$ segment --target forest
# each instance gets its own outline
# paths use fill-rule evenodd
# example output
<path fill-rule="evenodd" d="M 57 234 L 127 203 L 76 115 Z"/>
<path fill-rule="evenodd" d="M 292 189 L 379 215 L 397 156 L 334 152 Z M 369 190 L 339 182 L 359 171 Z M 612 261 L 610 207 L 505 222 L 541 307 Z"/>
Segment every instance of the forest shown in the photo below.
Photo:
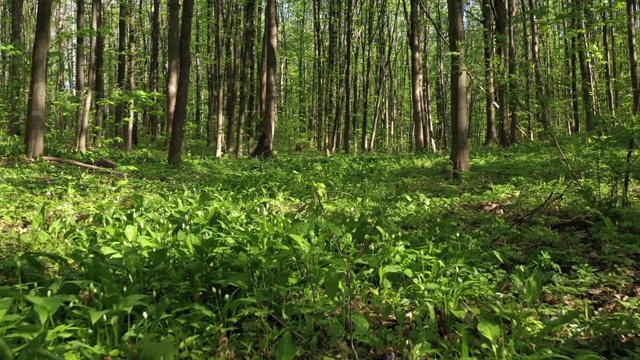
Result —
<path fill-rule="evenodd" d="M 0 3 L 0 360 L 233 359 L 640 359 L 640 81 L 638 73 L 636 0 L 5 0 Z"/>

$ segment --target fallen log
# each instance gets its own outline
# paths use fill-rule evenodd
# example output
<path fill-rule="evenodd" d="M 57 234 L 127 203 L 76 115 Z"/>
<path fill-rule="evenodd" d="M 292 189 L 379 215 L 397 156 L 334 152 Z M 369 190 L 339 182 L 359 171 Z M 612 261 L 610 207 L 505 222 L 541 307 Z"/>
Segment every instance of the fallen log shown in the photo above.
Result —
<path fill-rule="evenodd" d="M 97 170 L 104 171 L 116 174 L 122 174 L 124 173 L 114 170 L 113 168 L 105 167 L 89 164 L 74 160 L 48 156 L 43 156 L 42 159 L 50 162 L 67 164 L 85 168 L 93 170 Z M 116 165 L 110 160 L 109 160 L 110 164 Z"/>

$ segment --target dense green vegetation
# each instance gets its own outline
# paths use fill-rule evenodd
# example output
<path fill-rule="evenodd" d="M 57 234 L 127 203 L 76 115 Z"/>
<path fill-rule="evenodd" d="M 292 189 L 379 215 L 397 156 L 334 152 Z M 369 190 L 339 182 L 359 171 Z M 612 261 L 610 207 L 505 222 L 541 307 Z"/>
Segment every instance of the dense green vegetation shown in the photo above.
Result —
<path fill-rule="evenodd" d="M 554 143 L 521 143 L 509 148 L 475 149 L 471 173 L 451 181 L 449 163 L 433 154 L 317 157 L 312 154 L 280 155 L 270 161 L 204 158 L 192 147 L 181 168 L 167 168 L 165 153 L 151 148 L 135 150 L 129 155 L 105 148 L 90 151 L 81 156 L 86 163 L 107 156 L 119 163 L 118 174 L 43 161 L 29 163 L 14 155 L 0 158 L 0 359 L 239 359 L 248 358 L 359 359 L 544 358 L 591 359 L 638 358 L 640 275 L 640 214 L 637 182 L 631 182 L 631 207 L 621 207 L 628 137 L 585 137 L 559 139 L 566 163 Z M 2 153 L 9 155 L 23 152 L 17 138 L 13 144 L 4 143 Z M 632 162 L 630 173 L 636 180 L 640 171 L 638 162 Z M 50 155 L 79 156 L 48 150 Z"/>

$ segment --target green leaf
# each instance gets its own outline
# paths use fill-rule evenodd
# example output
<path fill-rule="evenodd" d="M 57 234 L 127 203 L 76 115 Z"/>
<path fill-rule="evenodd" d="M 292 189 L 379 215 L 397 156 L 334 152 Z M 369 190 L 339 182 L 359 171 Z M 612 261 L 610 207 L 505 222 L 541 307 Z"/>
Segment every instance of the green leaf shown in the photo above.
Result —
<path fill-rule="evenodd" d="M 331 269 L 325 274 L 324 281 L 324 285 L 328 298 L 333 299 L 337 295 L 340 290 L 340 280 L 341 276 L 333 269 Z"/>
<path fill-rule="evenodd" d="M 145 359 L 154 360 L 158 359 L 167 360 L 173 360 L 178 355 L 179 351 L 175 344 L 172 342 L 166 341 L 161 342 L 150 342 L 144 343 L 141 347 L 140 355 L 141 359 Z"/>
<path fill-rule="evenodd" d="M 108 313 L 108 310 L 102 310 L 100 311 L 91 309 L 91 310 L 88 311 L 88 313 L 90 320 L 92 326 L 95 325 L 98 320 L 103 316 Z"/>
<path fill-rule="evenodd" d="M 480 320 L 477 326 L 478 331 L 494 345 L 497 340 L 501 334 L 501 330 L 499 326 L 485 320 Z"/>
<path fill-rule="evenodd" d="M 298 348 L 292 335 L 290 331 L 287 330 L 282 337 L 279 342 L 276 348 L 276 360 L 289 360 L 294 358 L 296 354 Z"/>
<path fill-rule="evenodd" d="M 310 244 L 301 236 L 296 234 L 289 234 L 289 237 L 295 241 L 295 242 L 302 251 L 306 253 L 308 252 L 310 248 Z"/>
<path fill-rule="evenodd" d="M 13 354 L 7 343 L 1 338 L 0 339 L 0 360 L 13 360 Z"/>
<path fill-rule="evenodd" d="M 355 326 L 357 330 L 365 331 L 369 329 L 369 323 L 367 318 L 363 315 L 359 313 L 354 313 L 350 316 L 352 317 L 352 321 Z"/>
<path fill-rule="evenodd" d="M 136 227 L 132 225 L 127 225 L 125 228 L 124 233 L 127 239 L 130 243 L 136 238 L 137 234 L 137 227 Z"/>
<path fill-rule="evenodd" d="M 525 284 L 525 291 L 527 304 L 530 306 L 538 299 L 542 291 L 542 287 L 540 279 L 536 272 L 526 279 Z"/>

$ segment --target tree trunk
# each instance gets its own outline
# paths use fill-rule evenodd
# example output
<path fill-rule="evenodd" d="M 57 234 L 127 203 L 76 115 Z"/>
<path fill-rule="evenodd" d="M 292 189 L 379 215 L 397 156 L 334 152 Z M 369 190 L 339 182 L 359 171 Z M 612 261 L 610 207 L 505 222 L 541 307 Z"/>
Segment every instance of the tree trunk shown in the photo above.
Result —
<path fill-rule="evenodd" d="M 89 120 L 93 102 L 93 94 L 95 89 L 96 79 L 96 54 L 97 42 L 98 20 L 98 16 L 101 6 L 101 0 L 92 0 L 91 25 L 92 34 L 90 38 L 89 58 L 88 81 L 88 86 L 84 95 L 84 103 L 81 108 L 82 110 L 81 122 L 79 120 L 77 132 L 76 150 L 80 152 L 86 151 L 88 138 L 89 138 Z"/>
<path fill-rule="evenodd" d="M 30 91 L 27 112 L 26 147 L 26 155 L 28 159 L 32 159 L 42 156 L 44 148 L 45 116 L 46 110 L 46 88 L 47 62 L 50 39 L 50 30 L 52 7 L 52 0 L 39 0 L 37 6 L 37 12 L 36 29 L 32 55 L 31 72 Z"/>
<path fill-rule="evenodd" d="M 412 114 L 414 129 L 415 152 L 419 152 L 425 149 L 423 122 L 424 115 L 423 102 L 422 70 L 419 38 L 420 34 L 420 29 L 418 9 L 419 5 L 418 0 L 410 0 L 410 40 L 411 62 L 411 77 L 412 99 Z"/>
<path fill-rule="evenodd" d="M 580 65 L 580 69 L 582 80 L 582 94 L 585 110 L 585 123 L 587 131 L 593 131 L 595 128 L 595 103 L 594 99 L 595 87 L 593 83 L 593 77 L 591 71 L 590 60 L 588 50 L 586 28 L 584 18 L 584 8 L 583 0 L 575 0 L 576 5 L 580 8 L 579 14 L 576 14 L 573 20 L 578 34 L 578 57 Z"/>
<path fill-rule="evenodd" d="M 126 53 L 126 33 L 128 13 L 128 8 L 126 0 L 120 0 L 119 11 L 119 19 L 118 23 L 119 25 L 118 56 L 117 79 L 117 87 L 120 93 L 123 94 L 125 90 L 126 58 L 125 51 Z M 123 100 L 119 100 L 116 107 L 115 118 L 115 136 L 124 138 L 124 133 L 122 127 L 122 123 L 124 119 L 125 104 Z"/>
<path fill-rule="evenodd" d="M 250 71 L 252 66 L 255 32 L 254 24 L 255 10 L 255 0 L 248 0 L 245 5 L 245 9 L 244 43 L 243 47 L 241 83 L 239 106 L 239 116 L 238 127 L 236 137 L 236 157 L 242 156 L 243 148 L 243 142 L 245 122 L 247 115 L 247 106 L 250 84 Z"/>
<path fill-rule="evenodd" d="M 508 40 L 507 25 L 506 21 L 508 17 L 507 14 L 507 5 L 505 0 L 495 0 L 496 22 L 496 32 L 497 54 L 499 61 L 498 69 L 500 74 L 505 74 L 508 70 Z M 497 85 L 498 122 L 498 135 L 500 145 L 505 146 L 509 144 L 509 123 L 508 119 L 509 113 L 509 99 L 508 78 L 504 75 L 499 77 Z"/>
<path fill-rule="evenodd" d="M 543 126 L 544 130 L 548 131 L 550 127 L 550 117 L 548 107 L 548 103 L 546 83 L 543 79 L 539 53 L 539 41 L 537 21 L 536 15 L 535 15 L 538 8 L 535 0 L 529 0 L 530 14 L 531 40 L 531 54 L 534 67 L 534 74 L 536 86 L 536 97 L 538 101 L 539 109 L 538 107 L 537 117 Z"/>
<path fill-rule="evenodd" d="M 350 154 L 351 127 L 350 129 L 351 121 L 351 64 L 352 40 L 353 4 L 353 0 L 347 0 L 347 16 L 346 20 L 347 24 L 346 37 L 346 64 L 344 77 L 345 97 L 345 110 L 344 133 L 344 150 L 346 154 Z"/>
<path fill-rule="evenodd" d="M 223 128 L 224 124 L 224 108 L 223 104 L 224 100 L 224 91 L 223 70 L 224 58 L 221 31 L 222 33 L 222 0 L 216 0 L 216 26 L 215 41 L 216 63 L 216 75 L 217 87 L 216 91 L 217 127 L 216 145 L 215 158 L 221 158 L 222 152 L 224 132 Z"/>
<path fill-rule="evenodd" d="M 236 107 L 238 95 L 238 85 L 240 65 L 241 18 L 239 9 L 238 9 L 235 22 L 234 23 L 234 37 L 229 39 L 231 41 L 228 45 L 231 49 L 228 61 L 229 66 L 227 86 L 227 117 L 226 152 L 230 154 L 234 153 L 235 149 L 234 143 L 236 130 Z"/>
<path fill-rule="evenodd" d="M 22 83 L 22 73 L 21 68 L 24 61 L 24 46 L 22 42 L 23 10 L 24 0 L 11 0 L 11 43 L 13 44 L 15 53 L 11 57 L 11 64 L 8 77 L 11 97 L 10 104 L 9 136 L 20 136 L 22 133 L 20 104 L 23 98 L 21 95 L 23 86 Z"/>
<path fill-rule="evenodd" d="M 638 64 L 636 48 L 635 31 L 635 27 L 636 17 L 635 13 L 636 7 L 636 0 L 626 0 L 627 16 L 628 20 L 627 25 L 629 60 L 633 104 L 632 114 L 636 115 L 640 114 L 640 88 L 638 70 Z"/>
<path fill-rule="evenodd" d="M 83 33 L 85 25 L 85 0 L 76 0 L 76 31 L 77 35 L 76 38 L 75 89 L 78 102 L 76 113 L 76 151 L 82 152 L 86 151 L 86 142 L 87 134 L 84 132 L 89 129 L 87 124 L 86 128 L 83 123 L 84 118 L 83 113 L 85 82 L 84 71 L 85 73 L 85 58 L 84 37 Z"/>
<path fill-rule="evenodd" d="M 495 54 L 494 47 L 494 24 L 492 6 L 492 0 L 483 0 L 482 3 L 484 42 L 484 54 L 485 76 L 486 89 L 485 94 L 486 129 L 484 145 L 488 145 L 497 141 L 497 134 L 495 112 L 495 108 L 494 104 L 496 100 L 495 97 L 494 70 L 493 59 Z"/>
<path fill-rule="evenodd" d="M 515 23 L 516 19 L 516 11 L 515 0 L 508 0 L 508 10 L 509 14 L 508 19 L 509 27 L 508 31 L 509 33 L 508 68 L 509 78 L 508 82 L 509 90 L 509 101 L 510 125 L 509 144 L 517 143 L 519 134 L 518 130 L 519 124 L 518 112 L 519 102 L 517 71 L 518 67 L 517 63 L 516 44 L 516 27 Z"/>
<path fill-rule="evenodd" d="M 168 162 L 172 165 L 181 165 L 181 160 L 182 146 L 184 138 L 184 130 L 187 112 L 188 95 L 191 66 L 191 54 L 190 50 L 191 38 L 192 20 L 193 16 L 194 0 L 184 0 L 183 4 L 182 21 L 179 40 L 179 75 L 174 117 L 172 123 L 173 128 L 171 133 Z"/>
<path fill-rule="evenodd" d="M 102 2 L 98 1 L 97 5 L 98 21 L 97 25 L 99 29 L 96 35 L 97 39 L 96 38 L 95 77 L 96 106 L 95 121 L 95 129 L 93 137 L 93 147 L 99 147 L 104 133 L 104 119 L 107 107 L 99 102 L 104 99 L 106 91 L 104 77 L 104 60 L 105 36 L 101 30 L 103 26 Z"/>
<path fill-rule="evenodd" d="M 160 0 L 153 0 L 152 5 L 152 28 L 151 37 L 152 47 L 150 73 L 150 92 L 154 94 L 159 92 L 159 59 L 160 55 L 159 51 L 160 33 Z M 154 100 L 155 106 L 149 117 L 150 134 L 152 144 L 156 141 L 158 134 L 159 127 L 158 110 L 160 109 L 160 105 L 157 100 Z"/>
<path fill-rule="evenodd" d="M 603 47 L 605 67 L 606 91 L 607 103 L 609 114 L 613 117 L 615 117 L 614 95 L 612 78 L 611 55 L 609 39 L 610 29 L 609 20 L 607 17 L 607 12 L 604 8 L 601 12 L 602 21 L 603 25 L 602 24 Z"/>
<path fill-rule="evenodd" d="M 167 134 L 166 143 L 167 147 L 172 137 L 173 125 L 177 94 L 178 80 L 180 67 L 179 60 L 180 30 L 180 7 L 179 0 L 168 0 L 168 42 L 167 46 L 168 64 L 166 97 L 166 128 Z"/>
<path fill-rule="evenodd" d="M 123 128 L 124 132 L 124 145 L 126 153 L 131 153 L 134 140 L 134 125 L 137 129 L 137 118 L 134 112 L 134 103 L 135 81 L 135 76 L 136 72 L 135 65 L 136 48 L 135 35 L 135 26 L 136 12 L 134 11 L 135 7 L 135 0 L 130 0 L 129 7 L 130 11 L 128 29 L 128 81 L 127 88 L 130 98 L 128 105 L 129 116 L 126 124 Z"/>
<path fill-rule="evenodd" d="M 466 68 L 463 62 L 465 50 L 464 42 L 465 38 L 463 20 L 463 0 L 448 0 L 449 37 L 451 56 L 451 124 L 452 142 L 450 159 L 453 166 L 454 175 L 458 176 L 462 172 L 469 171 L 470 167 L 469 162 L 469 146 L 467 116 L 467 73 Z"/>
<path fill-rule="evenodd" d="M 267 0 L 265 11 L 265 30 L 264 45 L 266 56 L 266 66 L 261 70 L 265 73 L 266 81 L 264 92 L 265 96 L 264 105 L 264 114 L 261 126 L 261 135 L 257 145 L 250 156 L 266 159 L 272 157 L 274 135 L 277 112 L 276 105 L 277 79 L 277 39 L 278 35 L 277 24 L 277 9 L 276 0 Z"/>

